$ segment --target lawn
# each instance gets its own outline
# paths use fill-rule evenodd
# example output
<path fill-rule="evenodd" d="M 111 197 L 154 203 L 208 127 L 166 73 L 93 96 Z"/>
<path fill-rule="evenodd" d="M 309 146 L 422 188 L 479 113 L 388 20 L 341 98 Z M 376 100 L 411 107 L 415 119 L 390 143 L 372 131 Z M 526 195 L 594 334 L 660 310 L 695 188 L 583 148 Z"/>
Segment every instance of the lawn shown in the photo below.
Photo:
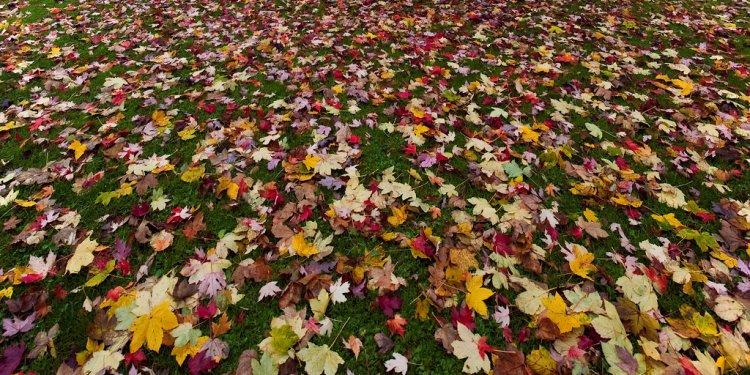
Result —
<path fill-rule="evenodd" d="M 0 374 L 313 374 L 645 374 L 740 374 L 750 368 L 750 21 L 749 0 L 525 0 L 297 1 L 265 0 L 3 0 L 0 11 Z"/>

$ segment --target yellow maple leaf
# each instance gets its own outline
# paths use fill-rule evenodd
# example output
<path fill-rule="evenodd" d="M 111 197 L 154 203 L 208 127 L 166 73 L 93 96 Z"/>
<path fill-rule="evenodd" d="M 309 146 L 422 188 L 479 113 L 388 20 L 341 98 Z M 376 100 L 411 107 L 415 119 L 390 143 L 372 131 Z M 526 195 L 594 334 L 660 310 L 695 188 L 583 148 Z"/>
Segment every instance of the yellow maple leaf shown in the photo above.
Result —
<path fill-rule="evenodd" d="M 190 183 L 198 180 L 202 177 L 205 172 L 205 166 L 201 164 L 201 165 L 196 166 L 188 168 L 181 176 L 180 178 L 182 181 Z"/>
<path fill-rule="evenodd" d="M 217 188 L 217 192 L 220 193 L 225 190 L 226 190 L 228 197 L 233 200 L 237 200 L 239 189 L 239 185 L 231 180 L 230 178 L 223 176 L 219 178 Z"/>
<path fill-rule="evenodd" d="M 87 149 L 87 145 L 85 144 L 80 143 L 78 140 L 74 140 L 68 147 L 69 148 L 67 149 L 74 150 L 74 155 L 76 160 L 78 160 L 84 153 Z"/>
<path fill-rule="evenodd" d="M 587 208 L 584 212 L 583 214 L 587 221 L 592 222 L 599 222 L 599 220 L 595 213 L 590 209 Z"/>
<path fill-rule="evenodd" d="M 673 213 L 669 213 L 671 214 L 662 215 L 652 214 L 651 217 L 658 222 L 663 223 L 665 223 L 675 228 L 678 228 L 684 226 L 675 216 Z"/>
<path fill-rule="evenodd" d="M 183 140 L 187 140 L 195 138 L 195 134 L 196 130 L 195 128 L 187 128 L 183 130 L 178 132 L 179 137 Z"/>
<path fill-rule="evenodd" d="M 130 352 L 135 353 L 145 342 L 150 350 L 158 352 L 161 346 L 164 333 L 165 330 L 170 330 L 178 326 L 177 316 L 170 310 L 171 301 L 164 301 L 152 309 L 150 313 L 142 316 L 138 317 L 130 328 L 133 334 L 130 346 Z"/>
<path fill-rule="evenodd" d="M 385 79 L 389 79 L 394 77 L 396 75 L 392 72 L 388 71 L 381 73 L 381 78 Z"/>
<path fill-rule="evenodd" d="M 703 337 L 711 338 L 719 336 L 719 332 L 717 328 L 717 325 L 713 316 L 708 313 L 701 314 L 697 312 L 693 312 L 691 322 L 693 327 L 699 331 Z"/>
<path fill-rule="evenodd" d="M 25 126 L 24 124 L 17 123 L 13 121 L 11 121 L 4 124 L 6 125 L 0 126 L 0 132 L 18 128 Z"/>
<path fill-rule="evenodd" d="M 546 315 L 551 321 L 557 325 L 561 333 L 565 333 L 569 332 L 573 329 L 581 326 L 582 324 L 581 320 L 586 317 L 583 313 L 569 315 L 567 312 L 567 306 L 565 302 L 562 298 L 559 293 L 556 293 L 554 297 L 547 298 L 543 298 L 542 301 L 547 310 Z"/>
<path fill-rule="evenodd" d="M 303 162 L 303 164 L 308 168 L 306 169 L 310 170 L 314 169 L 316 165 L 320 162 L 321 158 L 316 156 L 308 155 L 307 154 Z"/>
<path fill-rule="evenodd" d="M 11 286 L 5 288 L 0 290 L 0 300 L 4 299 L 2 298 L 6 298 L 10 299 L 12 297 L 13 293 L 13 287 Z"/>
<path fill-rule="evenodd" d="M 36 203 L 37 202 L 33 201 L 26 200 L 17 199 L 13 202 L 20 206 L 25 208 L 34 206 Z"/>
<path fill-rule="evenodd" d="M 643 202 L 631 196 L 626 196 L 622 194 L 617 194 L 617 196 L 612 198 L 610 198 L 610 201 L 617 204 L 625 206 L 631 206 L 635 208 L 641 207 L 642 203 Z"/>
<path fill-rule="evenodd" d="M 52 47 L 54 48 L 51 48 L 47 56 L 49 58 L 57 57 L 57 56 L 61 55 L 61 48 L 57 47 Z"/>
<path fill-rule="evenodd" d="M 406 207 L 400 207 L 391 207 L 392 213 L 393 215 L 387 218 L 388 223 L 395 227 L 399 226 L 405 222 L 407 218 Z"/>
<path fill-rule="evenodd" d="M 313 255 L 318 253 L 318 249 L 313 244 L 306 241 L 303 232 L 300 232 L 292 237 L 292 248 L 297 254 L 302 256 L 309 257 Z"/>
<path fill-rule="evenodd" d="M 482 276 L 476 276 L 470 276 L 466 282 L 467 293 L 466 298 L 466 303 L 469 308 L 486 317 L 488 314 L 487 306 L 484 301 L 494 294 L 490 289 L 482 287 L 483 280 Z"/>
<path fill-rule="evenodd" d="M 420 320 L 422 321 L 426 321 L 428 319 L 428 315 L 430 310 L 430 304 L 429 300 L 425 298 L 426 299 L 421 299 L 417 302 L 415 312 L 416 317 Z"/>
<path fill-rule="evenodd" d="M 414 135 L 419 136 L 430 130 L 429 128 L 425 126 L 420 124 L 415 127 L 413 133 L 414 131 Z"/>
<path fill-rule="evenodd" d="M 538 142 L 540 134 L 529 127 L 528 126 L 524 126 L 519 129 L 521 131 L 521 135 L 522 139 L 527 141 Z"/>
<path fill-rule="evenodd" d="M 553 375 L 557 373 L 557 363 L 546 348 L 541 346 L 537 349 L 532 351 L 526 358 L 526 363 L 536 374 L 543 375 Z"/>
<path fill-rule="evenodd" d="M 569 264 L 572 272 L 579 276 L 587 279 L 592 280 L 588 274 L 591 272 L 596 271 L 596 267 L 592 265 L 594 259 L 594 255 L 590 252 L 586 251 L 577 245 L 573 245 L 573 253 L 575 257 Z"/>
<path fill-rule="evenodd" d="M 410 110 L 410 111 L 415 118 L 424 118 L 424 117 L 426 113 L 425 111 L 418 107 L 412 107 Z"/>
<path fill-rule="evenodd" d="M 160 110 L 158 110 L 152 113 L 152 120 L 155 125 L 161 127 L 166 126 L 171 124 L 170 119 L 171 121 L 172 116 L 167 116 L 165 112 Z"/>
<path fill-rule="evenodd" d="M 678 79 L 672 79 L 672 83 L 676 86 L 681 89 L 681 90 L 680 94 L 683 96 L 687 96 L 691 94 L 694 89 L 694 85 L 691 82 L 685 81 Z"/>
<path fill-rule="evenodd" d="M 192 357 L 199 353 L 204 344 L 208 341 L 209 337 L 207 336 L 201 336 L 194 345 L 189 342 L 182 346 L 176 347 L 172 349 L 171 353 L 175 358 L 180 366 L 181 366 L 188 355 Z"/>
<path fill-rule="evenodd" d="M 710 255 L 726 264 L 729 269 L 734 268 L 739 264 L 736 258 L 734 258 L 730 256 L 722 251 L 717 250 L 711 252 Z"/>

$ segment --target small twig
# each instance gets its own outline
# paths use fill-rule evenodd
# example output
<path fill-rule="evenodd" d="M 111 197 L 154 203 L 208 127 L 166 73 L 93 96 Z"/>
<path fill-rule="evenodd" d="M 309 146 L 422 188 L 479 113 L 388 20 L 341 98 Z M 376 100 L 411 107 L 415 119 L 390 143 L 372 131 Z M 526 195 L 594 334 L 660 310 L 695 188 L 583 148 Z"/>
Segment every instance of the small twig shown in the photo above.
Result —
<path fill-rule="evenodd" d="M 339 331 L 332 341 L 329 344 L 329 345 L 332 349 L 334 345 L 335 346 L 337 340 L 339 336 L 348 323 L 351 317 L 348 317 Z"/>

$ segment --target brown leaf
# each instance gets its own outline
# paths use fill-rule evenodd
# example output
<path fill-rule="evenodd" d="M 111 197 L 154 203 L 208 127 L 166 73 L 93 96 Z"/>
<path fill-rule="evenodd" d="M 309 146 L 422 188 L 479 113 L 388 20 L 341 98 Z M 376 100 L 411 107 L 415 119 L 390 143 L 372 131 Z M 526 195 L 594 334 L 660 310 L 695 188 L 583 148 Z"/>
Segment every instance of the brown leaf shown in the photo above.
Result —
<path fill-rule="evenodd" d="M 302 299 L 302 293 L 304 286 L 298 283 L 294 282 L 290 283 L 282 293 L 279 300 L 279 306 L 283 309 L 289 306 L 298 303 Z"/>
<path fill-rule="evenodd" d="M 553 341 L 560 337 L 561 334 L 558 326 L 548 318 L 544 317 L 539 321 L 535 336 L 540 339 L 545 340 Z"/>
<path fill-rule="evenodd" d="M 456 329 L 449 323 L 445 323 L 441 327 L 435 331 L 434 338 L 440 343 L 449 354 L 452 354 L 453 350 L 452 344 L 458 337 L 458 333 Z"/>
<path fill-rule="evenodd" d="M 55 375 L 82 375 L 83 373 L 83 366 L 80 366 L 75 369 L 74 369 L 67 364 L 68 363 L 63 362 L 57 370 Z"/>
<path fill-rule="evenodd" d="M 16 226 L 22 221 L 15 216 L 12 216 L 12 217 L 3 223 L 3 229 L 4 231 L 8 231 L 16 228 Z"/>
<path fill-rule="evenodd" d="M 138 242 L 141 243 L 145 243 L 149 242 L 152 232 L 149 228 L 149 222 L 145 220 L 143 220 L 138 227 L 135 233 L 135 237 Z"/>
<path fill-rule="evenodd" d="M 201 211 L 194 215 L 191 221 L 187 224 L 183 230 L 183 234 L 189 239 L 194 239 L 197 234 L 207 228 L 203 220 L 205 214 Z"/>
<path fill-rule="evenodd" d="M 607 232 L 603 230 L 600 223 L 596 222 L 592 222 L 586 221 L 583 217 L 579 217 L 577 221 L 576 220 L 576 225 L 586 232 L 587 234 L 596 239 L 605 238 L 609 236 Z"/>
<path fill-rule="evenodd" d="M 187 279 L 181 279 L 176 285 L 174 290 L 172 294 L 173 298 L 177 300 L 183 300 L 197 293 L 199 288 L 197 284 L 193 284 L 189 283 Z"/>
<path fill-rule="evenodd" d="M 719 232 L 724 242 L 730 251 L 733 252 L 737 250 L 746 246 L 746 241 L 741 237 L 741 233 L 725 220 L 721 220 L 721 228 Z"/>
<path fill-rule="evenodd" d="M 239 358 L 237 367 L 234 374 L 241 375 L 253 375 L 252 366 L 252 360 L 258 358 L 258 355 L 256 351 L 252 349 L 250 349 L 242 352 Z"/>
<path fill-rule="evenodd" d="M 506 344 L 505 350 L 498 353 L 495 359 L 493 373 L 495 375 L 525 375 L 529 373 L 525 363 L 525 355 L 512 344 Z"/>
<path fill-rule="evenodd" d="M 141 196 L 145 194 L 149 189 L 155 188 L 159 186 L 159 183 L 156 177 L 151 173 L 149 173 L 135 184 L 135 190 L 137 194 Z"/>
<path fill-rule="evenodd" d="M 382 333 L 378 333 L 374 335 L 374 338 L 378 347 L 378 353 L 382 355 L 386 354 L 386 353 L 390 352 L 394 345 L 393 341 L 386 335 Z"/>
<path fill-rule="evenodd" d="M 299 363 L 294 359 L 290 358 L 285 362 L 279 366 L 279 371 L 277 372 L 281 375 L 297 375 L 298 373 L 298 369 Z"/>
<path fill-rule="evenodd" d="M 110 317 L 105 310 L 97 310 L 94 318 L 87 326 L 86 332 L 88 337 L 94 340 L 100 341 L 104 340 L 105 336 L 109 331 L 113 330 L 117 323 L 117 319 L 114 315 Z"/>
<path fill-rule="evenodd" d="M 657 340 L 658 336 L 657 330 L 661 327 L 658 321 L 646 313 L 640 311 L 637 304 L 625 298 L 619 298 L 615 304 L 616 309 L 625 327 L 632 333 L 636 335 L 641 335 L 651 340 Z"/>
<path fill-rule="evenodd" d="M 211 330 L 213 337 L 217 337 L 229 331 L 232 325 L 232 323 L 228 318 L 227 314 L 225 313 L 221 315 L 218 323 L 211 322 Z"/>

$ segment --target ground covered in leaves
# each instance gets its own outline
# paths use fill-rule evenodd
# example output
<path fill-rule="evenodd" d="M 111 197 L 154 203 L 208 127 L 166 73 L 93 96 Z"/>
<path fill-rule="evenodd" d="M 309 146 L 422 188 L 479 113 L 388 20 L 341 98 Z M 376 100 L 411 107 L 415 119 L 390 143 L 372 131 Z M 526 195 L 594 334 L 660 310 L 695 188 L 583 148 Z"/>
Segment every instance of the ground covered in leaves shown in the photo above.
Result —
<path fill-rule="evenodd" d="M 7 0 L 0 4 L 0 224 L 0 374 L 205 373 L 267 374 L 492 373 L 718 374 L 750 367 L 750 199 L 750 47 L 748 1 L 584 0 L 548 1 L 435 1 Z"/>

